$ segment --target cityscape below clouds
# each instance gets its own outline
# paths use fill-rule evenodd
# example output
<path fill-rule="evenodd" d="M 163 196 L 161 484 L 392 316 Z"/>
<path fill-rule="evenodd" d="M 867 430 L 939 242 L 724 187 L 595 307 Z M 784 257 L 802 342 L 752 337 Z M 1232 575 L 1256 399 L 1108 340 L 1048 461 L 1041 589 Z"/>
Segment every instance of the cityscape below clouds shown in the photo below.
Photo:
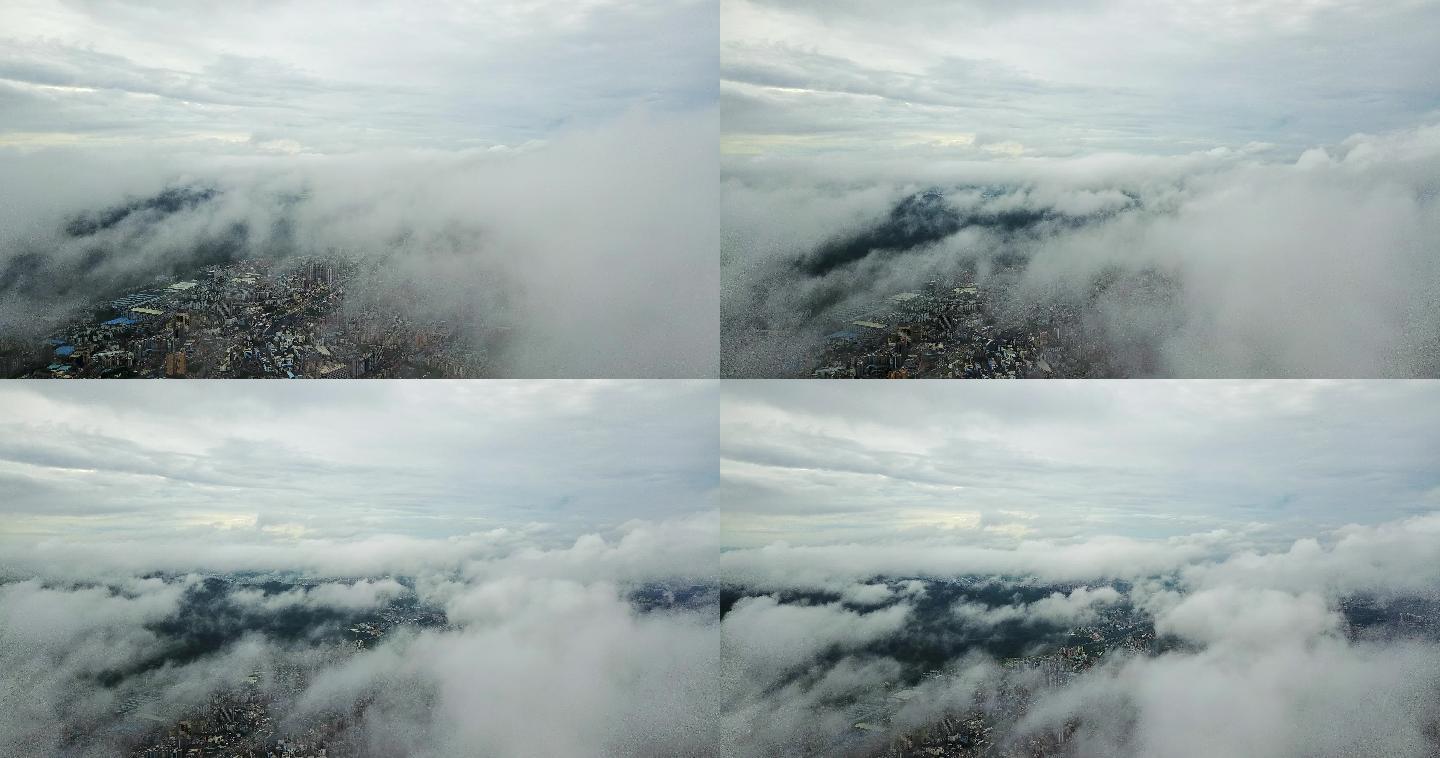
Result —
<path fill-rule="evenodd" d="M 722 199 L 721 373 L 728 377 L 819 378 L 1425 378 L 1440 375 L 1440 316 L 1434 305 L 1440 274 L 1430 241 L 1440 236 L 1435 178 L 1440 169 L 1440 55 L 1429 40 L 1440 13 L 1435 3 L 1263 2 L 908 3 L 899 8 L 867 4 L 726 0 L 721 21 Z"/>
<path fill-rule="evenodd" d="M 29 0 L 0 9 L 6 52 L 0 64 L 0 276 L 0 371 L 7 377 L 58 378 L 609 378 L 714 376 L 716 318 L 716 22 L 713 2 L 454 3 L 422 8 L 367 2 L 339 13 L 324 3 L 171 7 L 163 3 L 100 4 Z"/>
<path fill-rule="evenodd" d="M 11 755 L 397 755 L 699 754 L 713 741 L 715 696 L 711 684 L 718 655 L 715 382 L 549 382 L 276 384 L 193 383 L 13 384 L 0 389 L 7 441 L 0 456 L 7 493 L 0 565 L 1 752 Z"/>
<path fill-rule="evenodd" d="M 155 0 L 8 0 L 0 20 L 0 758 L 1156 758 L 1438 758 L 1440 745 L 1440 2 L 1432 0 L 500 0 L 178 3 Z"/>
<path fill-rule="evenodd" d="M 1440 724 L 1439 478 L 1433 382 L 1314 381 L 923 383 L 521 381 L 274 383 L 15 383 L 0 390 L 6 422 L 0 469 L 7 487 L 0 580 L 0 653 L 4 666 L 0 749 L 16 755 L 135 755 L 447 756 L 457 754 L 975 756 L 1042 755 L 1429 755 Z"/>
<path fill-rule="evenodd" d="M 1440 491 L 1432 382 L 1110 382 L 943 384 L 727 383 L 722 400 L 722 738 L 727 754 L 901 756 L 1103 755 L 1429 755 L 1440 726 Z"/>

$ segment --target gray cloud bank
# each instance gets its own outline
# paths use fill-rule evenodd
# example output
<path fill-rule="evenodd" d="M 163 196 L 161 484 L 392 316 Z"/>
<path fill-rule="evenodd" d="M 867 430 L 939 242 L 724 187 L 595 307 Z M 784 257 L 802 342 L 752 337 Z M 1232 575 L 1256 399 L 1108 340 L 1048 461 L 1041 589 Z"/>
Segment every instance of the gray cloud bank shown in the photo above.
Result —
<path fill-rule="evenodd" d="M 1358 134 L 1337 144 L 1309 149 L 1292 161 L 1261 158 L 1259 152 L 1223 148 L 1171 157 L 1097 153 L 1082 157 L 969 163 L 839 155 L 819 158 L 727 158 L 722 183 L 722 374 L 729 376 L 791 375 L 809 370 L 802 358 L 849 312 L 970 267 L 996 292 L 1001 318 L 1016 318 L 1038 304 L 1061 303 L 1079 306 L 1079 332 L 1104 347 L 1110 373 L 1129 376 L 1226 377 L 1418 377 L 1440 375 L 1439 259 L 1432 244 L 1440 237 L 1440 129 L 1430 126 L 1378 135 Z M 905 197 L 938 188 L 945 200 L 934 212 L 959 219 L 931 238 L 896 243 L 879 238 L 834 265 L 813 266 L 818 251 L 873 234 Z"/>

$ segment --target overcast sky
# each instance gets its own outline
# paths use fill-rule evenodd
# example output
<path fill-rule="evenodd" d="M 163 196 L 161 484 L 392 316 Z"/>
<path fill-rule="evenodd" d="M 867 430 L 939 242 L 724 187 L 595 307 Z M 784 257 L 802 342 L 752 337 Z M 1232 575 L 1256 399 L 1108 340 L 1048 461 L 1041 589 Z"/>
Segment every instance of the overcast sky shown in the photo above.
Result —
<path fill-rule="evenodd" d="M 0 532 L 10 544 L 46 544 L 67 550 L 93 542 L 253 544 L 306 553 L 294 539 L 319 542 L 395 538 L 444 540 L 465 535 L 507 536 L 531 545 L 565 545 L 584 534 L 613 530 L 636 518 L 659 522 L 709 511 L 716 482 L 715 383 L 504 382 L 258 383 L 217 381 L 181 383 L 15 383 L 0 388 L 0 477 L 4 492 Z"/>
<path fill-rule="evenodd" d="M 753 546 L 781 540 L 796 544 L 912 539 L 1014 546 L 1018 541 L 1105 537 L 1168 538 L 1225 530 L 1230 546 L 1278 544 L 1350 523 L 1373 524 L 1440 511 L 1440 387 L 1424 382 L 1235 382 L 1101 381 L 993 383 L 803 383 L 727 382 L 722 395 L 721 450 L 723 541 L 728 546 Z"/>
<path fill-rule="evenodd" d="M 726 0 L 722 1 L 721 90 L 725 151 L 738 154 L 844 152 L 960 158 L 1085 154 L 1095 152 L 1181 153 L 1218 147 L 1274 149 L 1292 159 L 1305 147 L 1338 141 L 1356 132 L 1395 130 L 1440 118 L 1440 48 L 1434 42 L 1440 4 L 1422 0 L 1370 3 L 1353 0 L 1023 0 L 1019 2 L 928 0 L 899 4 L 841 0 Z"/>
<path fill-rule="evenodd" d="M 636 107 L 677 111 L 714 103 L 717 23 L 714 4 L 708 0 L 509 0 L 481 2 L 322 2 L 171 3 L 159 1 L 15 0 L 0 10 L 0 145 L 119 144 L 161 141 L 230 151 L 333 152 L 402 147 L 453 149 L 524 145 L 564 129 L 582 129 Z"/>

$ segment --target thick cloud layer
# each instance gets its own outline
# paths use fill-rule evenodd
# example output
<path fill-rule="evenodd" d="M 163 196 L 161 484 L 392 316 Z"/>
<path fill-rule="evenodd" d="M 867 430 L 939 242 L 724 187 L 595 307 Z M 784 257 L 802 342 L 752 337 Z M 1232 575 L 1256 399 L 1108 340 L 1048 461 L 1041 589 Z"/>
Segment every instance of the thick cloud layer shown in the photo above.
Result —
<path fill-rule="evenodd" d="M 1435 587 L 1440 585 L 1440 542 L 1434 538 L 1440 514 L 1354 528 L 1297 541 L 1288 549 L 1256 551 L 1217 546 L 1213 558 L 1169 550 L 1169 562 L 1105 566 L 1051 559 L 1055 553 L 1107 551 L 1104 539 L 1013 550 L 1004 562 L 959 549 L 943 564 L 923 544 L 851 545 L 832 553 L 806 550 L 802 561 L 786 560 L 795 549 L 778 545 L 725 553 L 722 573 L 740 597 L 722 620 L 726 746 L 736 755 L 765 755 L 796 744 L 817 752 L 869 755 L 892 737 L 931 727 L 946 716 L 991 718 L 995 745 L 1049 745 L 1067 755 L 1428 756 L 1440 746 L 1440 633 Z M 1103 658 L 1071 677 L 1001 664 L 987 651 L 997 635 L 1020 645 L 1005 656 L 1052 652 L 1074 627 L 1103 634 L 1138 619 L 1150 649 L 1110 644 Z M 818 604 L 806 593 L 835 593 L 860 578 L 896 586 L 926 584 L 932 593 L 955 585 L 989 589 L 920 616 L 909 598 L 878 608 Z M 921 662 L 916 651 L 935 646 L 931 623 L 969 640 L 948 648 L 948 658 Z M 1081 585 L 1027 602 L 1022 595 L 1054 583 Z M 1390 621 L 1379 624 L 1360 610 L 1385 608 Z M 878 549 L 892 556 L 882 567 L 865 559 Z M 1097 619 L 1113 607 L 1124 615 Z M 921 679 L 915 667 L 936 671 Z"/>
<path fill-rule="evenodd" d="M 6 671 L 1 692 L 0 749 L 7 754 L 113 755 L 164 725 L 201 710 L 212 696 L 241 689 L 253 673 L 281 728 L 299 728 L 341 712 L 354 716 L 332 739 L 333 754 L 442 756 L 476 750 L 507 755 L 702 755 L 712 750 L 718 633 L 713 598 L 640 605 L 632 597 L 636 591 L 714 585 L 715 519 L 710 515 L 672 521 L 629 523 L 616 543 L 591 534 L 562 549 L 516 546 L 499 555 L 472 552 L 443 569 L 415 554 L 404 571 L 376 562 L 369 578 L 356 581 L 180 577 L 127 578 L 113 569 L 79 580 L 72 566 L 56 567 L 61 580 L 27 579 L 0 585 L 0 662 Z M 444 624 L 400 625 L 365 649 L 350 648 L 345 630 L 388 608 L 437 608 Z M 294 549 L 264 569 L 271 576 L 303 577 L 313 561 Z M 168 568 L 177 564 L 130 542 L 131 549 Z"/>
<path fill-rule="evenodd" d="M 706 755 L 714 738 L 713 680 L 716 662 L 716 627 L 713 611 L 637 615 L 607 583 L 512 578 L 474 585 L 448 602 L 449 617 L 460 629 L 451 633 L 426 634 L 381 648 L 321 674 L 300 701 L 300 709 L 337 708 L 367 697 L 378 717 L 363 720 L 361 742 L 369 755 L 443 756 L 476 752 L 500 755 Z M 416 688 L 429 693 L 416 698 Z"/>
<path fill-rule="evenodd" d="M 1002 319 L 1019 319 L 1036 306 L 1065 305 L 1080 313 L 1070 338 L 1100 345 L 1105 373 L 1131 376 L 1228 377 L 1244 376 L 1357 377 L 1433 376 L 1440 372 L 1440 316 L 1435 306 L 1440 276 L 1433 240 L 1440 238 L 1440 128 L 1428 126 L 1376 135 L 1360 133 L 1336 143 L 1273 157 L 1227 148 L 1166 158 L 1119 154 L 993 163 L 845 157 L 810 160 L 735 159 L 726 165 L 722 203 L 722 350 L 725 375 L 800 375 L 823 335 L 891 295 L 975 269 Z M 939 199 L 916 202 L 926 192 L 939 193 Z"/>

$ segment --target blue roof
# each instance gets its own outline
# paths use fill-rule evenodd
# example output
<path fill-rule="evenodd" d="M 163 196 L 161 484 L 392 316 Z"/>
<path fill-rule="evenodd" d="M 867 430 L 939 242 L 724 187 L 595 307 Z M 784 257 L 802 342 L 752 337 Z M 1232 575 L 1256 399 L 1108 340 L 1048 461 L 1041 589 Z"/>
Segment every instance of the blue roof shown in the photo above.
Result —
<path fill-rule="evenodd" d="M 853 331 L 843 330 L 827 335 L 827 339 L 836 339 L 853 340 L 857 339 L 859 335 Z"/>
<path fill-rule="evenodd" d="M 59 357 L 67 357 L 74 353 L 75 349 L 72 345 L 63 345 L 55 349 L 55 355 Z"/>
<path fill-rule="evenodd" d="M 105 325 L 132 325 L 138 323 L 136 319 L 125 317 L 119 317 L 102 323 Z"/>

